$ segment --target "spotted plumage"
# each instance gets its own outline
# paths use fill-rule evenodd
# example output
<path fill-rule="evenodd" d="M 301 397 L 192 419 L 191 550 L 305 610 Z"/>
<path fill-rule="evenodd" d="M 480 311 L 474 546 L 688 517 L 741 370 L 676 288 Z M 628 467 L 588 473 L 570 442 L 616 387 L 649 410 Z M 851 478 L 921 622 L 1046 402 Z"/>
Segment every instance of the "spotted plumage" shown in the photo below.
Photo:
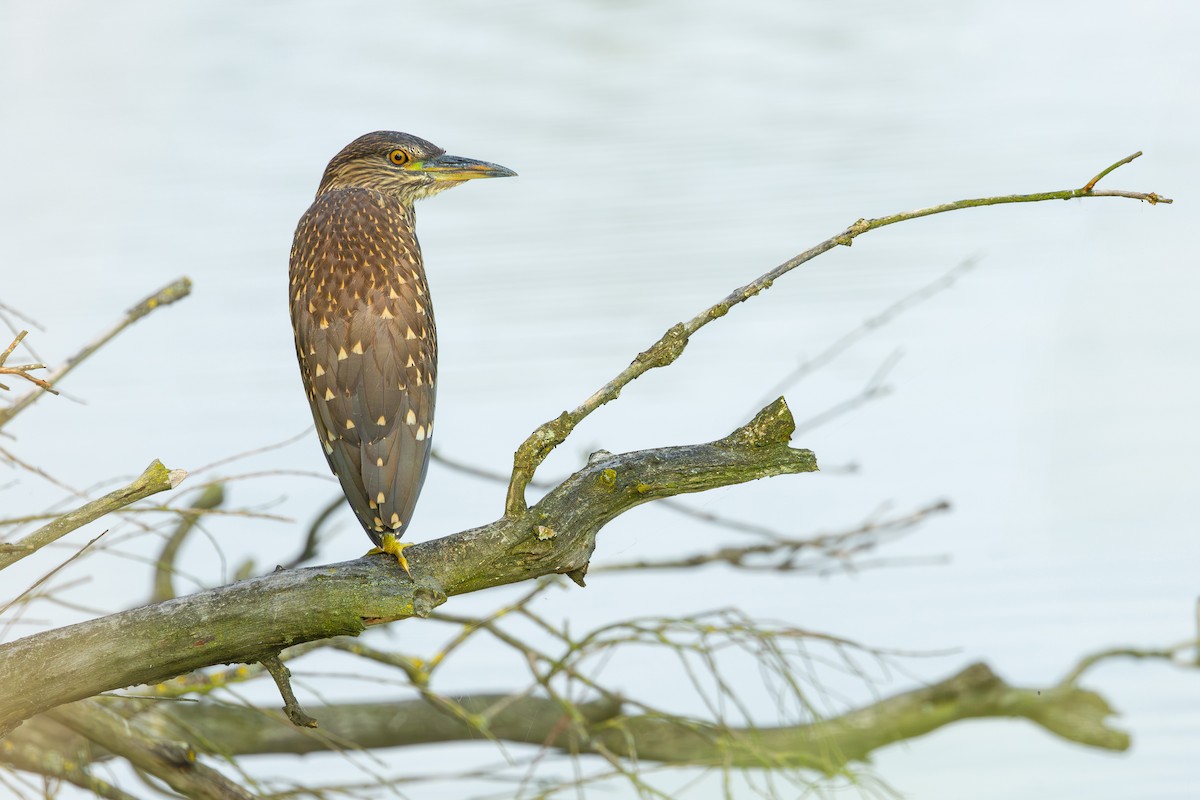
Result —
<path fill-rule="evenodd" d="M 298 223 L 290 259 L 290 305 L 300 369 L 318 435 L 331 468 L 339 480 L 350 504 L 371 539 L 408 566 L 394 540 L 408 528 L 427 470 L 433 430 L 437 371 L 436 331 L 420 247 L 415 234 L 414 201 L 473 178 L 515 175 L 498 165 L 445 155 L 441 148 L 405 133 L 377 132 L 360 137 L 336 155 L 325 170 L 315 201 Z"/>

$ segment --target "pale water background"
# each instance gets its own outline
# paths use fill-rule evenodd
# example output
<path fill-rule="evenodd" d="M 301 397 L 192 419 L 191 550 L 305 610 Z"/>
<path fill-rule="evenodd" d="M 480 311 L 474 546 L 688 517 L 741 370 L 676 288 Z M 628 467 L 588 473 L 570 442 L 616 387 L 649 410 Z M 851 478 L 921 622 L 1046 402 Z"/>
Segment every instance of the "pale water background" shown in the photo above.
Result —
<path fill-rule="evenodd" d="M 1165 193 L 1174 207 L 1105 199 L 957 212 L 876 232 L 813 263 L 701 333 L 673 369 L 647 376 L 585 424 L 543 473 L 570 471 L 588 449 L 622 450 L 716 439 L 744 420 L 780 376 L 867 317 L 973 256 L 979 268 L 787 394 L 799 418 L 854 394 L 898 347 L 892 396 L 799 438 L 828 465 L 858 463 L 860 474 L 780 478 L 690 499 L 693 506 L 797 532 L 841 529 L 888 505 L 898 512 L 944 496 L 956 509 L 882 552 L 892 558 L 947 555 L 950 563 L 823 577 L 741 575 L 718 567 L 688 574 L 595 577 L 586 591 L 550 591 L 536 608 L 576 630 L 637 613 L 689 613 L 725 605 L 883 647 L 955 652 L 909 660 L 875 689 L 830 677 L 847 702 L 865 702 L 983 659 L 1014 685 L 1051 685 L 1084 653 L 1113 646 L 1162 646 L 1192 637 L 1198 589 L 1200 271 L 1195 257 L 1200 158 L 1200 5 L 1193 2 L 713 2 L 53 3 L 0 5 L 1 300 L 45 324 L 32 341 L 44 359 L 57 363 L 139 298 L 181 274 L 196 281 L 193 297 L 144 321 L 80 369 L 64 387 L 87 404 L 47 398 L 9 427 L 5 446 L 75 486 L 137 472 L 153 458 L 188 469 L 299 433 L 309 422 L 294 363 L 285 300 L 286 249 L 327 158 L 362 131 L 395 127 L 519 171 L 520 179 L 474 184 L 423 205 L 418 213 L 442 339 L 437 446 L 446 454 L 500 471 L 533 426 L 581 401 L 670 325 L 854 220 L 971 196 L 1075 187 L 1134 149 L 1148 155 L 1105 180 L 1104 186 Z M 1071 746 L 1022 721 L 971 721 L 878 753 L 872 770 L 907 796 L 932 800 L 1200 798 L 1200 676 L 1161 664 L 1107 662 L 1086 679 L 1120 711 L 1134 748 L 1117 756 Z M 266 569 L 295 549 L 297 526 L 219 519 L 189 546 L 186 570 L 213 584 L 248 555 Z M 648 507 L 604 530 L 594 562 L 706 549 L 736 537 Z M 419 539 L 492 520 L 502 504 L 502 488 L 433 466 L 412 534 Z M 331 482 L 293 477 L 238 483 L 230 499 L 307 521 L 337 490 Z M 95 557 L 71 599 L 114 611 L 146 596 L 146 566 L 124 558 Z M 604 673 L 614 686 L 699 713 L 674 672 L 627 660 Z M 482 648 L 441 689 L 494 690 L 523 685 L 519 667 Z M 383 772 L 425 771 L 499 757 L 483 746 L 393 751 Z M 4 467 L 3 516 L 38 511 L 63 493 Z M 317 446 L 307 439 L 245 466 L 326 472 Z M 331 779 L 342 760 L 257 761 L 267 773 Z M 322 559 L 358 556 L 366 542 L 346 513 Z M 396 686 L 316 682 L 326 699 L 399 696 Z M 43 604 L 10 637 L 87 615 Z M 5 599 L 53 563 L 49 558 L 3 574 Z M 452 611 L 490 610 L 512 594 L 496 592 L 451 601 Z M 407 623 L 382 644 L 417 651 L 425 633 Z M 455 797 L 480 787 L 403 787 L 408 797 Z M 720 797 L 721 778 L 712 775 L 686 797 Z M 149 558 L 155 545 L 144 537 L 118 549 Z M 595 796 L 629 797 L 621 784 Z"/>

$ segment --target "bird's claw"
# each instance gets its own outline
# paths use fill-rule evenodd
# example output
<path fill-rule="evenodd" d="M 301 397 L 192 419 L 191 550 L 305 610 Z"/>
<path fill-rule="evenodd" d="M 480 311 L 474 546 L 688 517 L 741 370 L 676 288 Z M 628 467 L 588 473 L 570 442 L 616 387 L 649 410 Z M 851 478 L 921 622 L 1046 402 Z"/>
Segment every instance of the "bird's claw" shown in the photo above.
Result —
<path fill-rule="evenodd" d="M 382 534 L 380 545 L 369 550 L 367 555 L 382 554 L 386 554 L 395 558 L 400 566 L 411 579 L 412 575 L 407 559 L 403 554 L 403 550 L 414 545 L 410 543 L 399 542 L 396 538 L 394 534 L 388 533 Z"/>

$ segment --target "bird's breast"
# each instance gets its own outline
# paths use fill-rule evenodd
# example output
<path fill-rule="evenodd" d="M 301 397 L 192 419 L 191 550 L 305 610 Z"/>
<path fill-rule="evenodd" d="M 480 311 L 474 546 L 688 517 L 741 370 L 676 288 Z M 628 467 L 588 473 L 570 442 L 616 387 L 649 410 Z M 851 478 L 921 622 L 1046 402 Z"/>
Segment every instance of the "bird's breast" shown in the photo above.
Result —
<path fill-rule="evenodd" d="M 436 395 L 437 346 L 434 321 L 411 210 L 382 194 L 357 190 L 336 190 L 320 196 L 298 224 L 291 256 L 291 310 L 300 365 L 314 419 L 330 463 L 368 532 L 401 531 L 407 525 L 427 467 Z"/>

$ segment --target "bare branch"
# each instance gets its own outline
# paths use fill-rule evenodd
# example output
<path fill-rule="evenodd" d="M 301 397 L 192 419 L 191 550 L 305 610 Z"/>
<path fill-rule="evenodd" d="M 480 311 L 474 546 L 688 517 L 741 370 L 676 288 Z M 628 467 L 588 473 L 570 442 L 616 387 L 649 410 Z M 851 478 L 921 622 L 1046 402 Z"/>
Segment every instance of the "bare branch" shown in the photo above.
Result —
<path fill-rule="evenodd" d="M 218 483 L 207 486 L 190 506 L 190 511 L 180 513 L 180 519 L 176 529 L 166 541 L 155 566 L 154 585 L 151 602 L 161 602 L 176 597 L 173 583 L 174 565 L 179 551 L 187 537 L 199 521 L 202 511 L 211 511 L 219 507 L 224 501 L 224 486 Z"/>
<path fill-rule="evenodd" d="M 39 596 L 35 591 L 62 570 L 79 558 L 93 546 L 98 540 L 106 535 L 108 531 L 104 530 L 87 542 L 66 559 L 55 566 L 36 580 L 23 591 L 7 602 L 4 606 L 0 607 L 0 615 L 19 604 L 26 604 Z M 9 620 L 1 633 L 7 633 L 15 620 Z"/>
<path fill-rule="evenodd" d="M 344 496 L 339 494 L 321 510 L 310 525 L 299 552 L 283 564 L 286 569 L 294 568 L 316 556 L 318 552 L 318 548 L 322 529 L 332 515 L 338 510 L 344 507 L 346 502 Z"/>
<path fill-rule="evenodd" d="M 617 516 L 641 503 L 777 475 L 816 470 L 814 456 L 786 444 L 798 428 L 781 397 L 724 439 L 706 444 L 614 455 L 601 451 L 529 509 L 524 493 L 544 459 L 579 423 L 643 373 L 678 359 L 691 335 L 800 265 L 868 231 L 897 222 L 968 207 L 1109 195 L 1170 204 L 1156 194 L 1094 189 L 1098 181 L 1140 153 L 1113 164 L 1077 190 L 966 200 L 858 223 L 779 266 L 668 332 L 583 404 L 538 428 L 516 451 L 502 520 L 411 548 L 415 580 L 401 574 L 392 560 L 371 558 L 301 570 L 285 570 L 174 600 L 170 577 L 179 547 L 206 506 L 204 495 L 186 512 L 159 560 L 155 604 L 0 644 L 0 741 L 0 761 L 62 751 L 58 740 L 38 737 L 61 724 L 189 797 L 244 798 L 247 791 L 197 760 L 198 753 L 307 752 L 351 746 L 374 747 L 486 737 L 598 755 L 645 796 L 669 797 L 643 781 L 638 761 L 737 768 L 806 769 L 833 775 L 891 742 L 919 736 L 964 718 L 1024 717 L 1061 737 L 1093 747 L 1125 750 L 1129 736 L 1108 726 L 1111 710 L 1102 698 L 1077 686 L 1078 677 L 1101 659 L 1117 656 L 1177 658 L 1179 651 L 1112 650 L 1083 660 L 1061 683 L 1044 691 L 1011 687 L 980 663 L 936 684 L 817 722 L 787 641 L 806 642 L 814 636 L 798 629 L 765 633 L 751 622 L 722 628 L 699 621 L 621 622 L 576 639 L 527 608 L 531 594 L 491 617 L 463 621 L 463 631 L 430 660 L 382 652 L 350 640 L 368 626 L 412 616 L 427 616 L 451 595 L 562 573 L 582 585 L 599 530 Z M 402 669 L 422 699 L 401 703 L 318 707 L 310 717 L 296 701 L 283 659 L 320 647 L 333 647 Z M 713 717 L 703 721 L 665 713 L 634 700 L 623 701 L 597 682 L 587 665 L 641 642 L 657 642 L 673 649 Z M 498 696 L 449 697 L 430 690 L 432 672 L 478 630 L 485 630 L 525 655 L 533 681 L 524 691 Z M 719 560 L 740 566 L 798 569 L 798 553 L 817 546 L 827 558 L 844 559 L 874 544 L 880 531 L 903 529 L 945 505 L 816 540 L 785 539 L 639 567 L 685 567 Z M 72 701 L 137 683 L 153 684 L 156 697 L 209 691 L 269 671 L 285 700 L 285 715 L 206 702 L 157 702 L 125 697 Z M 714 631 L 754 658 L 797 714 L 786 727 L 756 728 L 736 677 L 717 663 Z M 82 524 L 138 500 L 115 501 L 128 487 L 66 515 L 13 545 L 0 545 L 0 570 Z M 20 374 L 45 389 L 127 326 L 156 307 L 186 296 L 191 287 L 185 278 L 130 310 L 123 321 L 41 383 L 24 373 L 37 366 L 4 367 L 23 334 L 0 357 L 0 374 Z M 566 651 L 559 656 L 542 653 L 503 629 L 500 617 L 505 613 L 549 632 Z M 863 393 L 810 422 L 818 423 L 885 391 L 878 374 Z M 41 395 L 34 391 L 0 412 L 0 427 Z M 166 476 L 169 489 L 184 478 L 155 462 L 140 479 Z M 312 525 L 302 558 L 311 557 L 324 515 Z M 209 665 L 242 662 L 257 666 L 196 674 Z M 86 782 L 86 764 L 105 755 L 93 749 L 73 776 Z M 883 321 L 919 299 L 906 298 L 882 314 Z M 842 339 L 819 357 L 831 358 L 849 344 Z M 587 704 L 570 700 L 579 691 L 600 699 Z M 44 766 L 27 759 L 27 770 L 50 776 Z M 860 668 L 847 657 L 844 667 L 856 674 Z M 161 682 L 186 673 L 191 681 Z"/>
<path fill-rule="evenodd" d="M 803 537 L 778 537 L 765 542 L 741 546 L 728 546 L 682 558 L 622 562 L 601 567 L 597 571 L 657 570 L 693 568 L 713 563 L 725 563 L 742 569 L 787 572 L 812 572 L 828 570 L 826 561 L 800 561 L 802 554 L 809 552 L 824 559 L 845 563 L 862 553 L 875 547 L 884 535 L 901 533 L 921 523 L 931 516 L 951 510 L 947 501 L 939 501 L 905 515 L 878 521 L 869 521 L 852 529 L 832 534 Z"/>
<path fill-rule="evenodd" d="M 271 676 L 275 682 L 285 703 L 283 710 L 291 722 L 298 727 L 315 728 L 318 724 L 316 720 L 304 712 L 296 698 L 290 683 L 291 672 L 282 662 L 277 654 L 271 654 L 260 659 L 260 663 Z"/>
<path fill-rule="evenodd" d="M 174 488 L 188 475 L 184 470 L 169 470 L 156 460 L 132 483 L 58 517 L 53 521 L 16 542 L 0 544 L 0 570 L 7 567 L 76 529 L 101 517 L 151 495 Z"/>
<path fill-rule="evenodd" d="M 49 715 L 52 719 L 115 754 L 127 759 L 134 767 L 145 771 L 164 781 L 172 788 L 190 798 L 203 798 L 209 800 L 249 800 L 252 796 L 215 770 L 198 762 L 195 751 L 188 746 L 145 735 L 135 725 L 111 712 L 98 700 L 87 700 L 55 708 Z"/>
<path fill-rule="evenodd" d="M 157 308 L 171 304 L 187 296 L 191 290 L 191 281 L 186 278 L 181 278 L 143 300 L 128 310 L 123 318 L 115 325 L 50 373 L 45 380 L 45 388 L 32 391 L 19 398 L 10 406 L 0 410 L 0 428 L 33 403 L 77 366 L 125 329 Z"/>
<path fill-rule="evenodd" d="M 325 705 L 311 709 L 321 730 L 295 728 L 281 712 L 221 703 L 166 703 L 119 697 L 68 705 L 41 716 L 10 735 L 0 753 L 0 761 L 39 773 L 32 763 L 19 765 L 12 760 L 36 753 L 66 754 L 85 765 L 109 757 L 107 752 L 83 753 L 78 742 L 55 725 L 61 723 L 123 757 L 146 758 L 146 747 L 169 764 L 193 763 L 200 752 L 228 758 L 258 754 L 300 754 L 349 748 L 377 748 L 487 739 L 540 745 L 570 755 L 593 753 L 603 756 L 617 772 L 633 779 L 637 772 L 621 760 L 730 768 L 802 769 L 840 775 L 851 762 L 868 760 L 875 750 L 969 719 L 998 717 L 1025 718 L 1060 738 L 1089 747 L 1117 751 L 1129 748 L 1129 735 L 1108 725 L 1113 711 L 1102 697 L 1075 684 L 1083 669 L 1109 657 L 1177 658 L 1195 642 L 1159 649 L 1116 648 L 1088 656 L 1061 682 L 1046 689 L 1009 686 L 984 664 L 975 664 L 942 681 L 813 721 L 772 727 L 711 722 L 665 713 L 598 688 L 571 668 L 572 657 L 641 642 L 693 650 L 711 646 L 691 635 L 733 622 L 727 633 L 737 636 L 743 622 L 734 611 L 732 618 L 697 618 L 680 624 L 662 619 L 660 625 L 623 623 L 599 628 L 571 645 L 567 658 L 550 658 L 539 683 L 550 697 L 484 694 L 442 698 L 452 711 L 424 700 Z M 601 693 L 588 702 L 570 702 L 550 686 L 550 677 L 560 671 Z M 774 631 L 785 639 L 845 641 L 791 628 Z M 372 651 L 370 657 L 399 666 L 388 654 Z M 167 779 L 162 763 L 151 762 L 156 776 Z M 348 652 L 357 653 L 356 643 L 343 640 Z M 753 639 L 760 635 L 756 629 L 742 631 Z M 312 649 L 312 645 L 294 649 L 289 655 Z M 203 780 L 186 774 L 175 779 Z M 491 626 L 495 619 L 475 622 Z"/>
<path fill-rule="evenodd" d="M 162 737 L 182 739 L 185 731 L 194 731 L 186 738 L 219 743 L 222 755 L 319 752 L 330 749 L 330 740 L 370 748 L 484 739 L 479 730 L 419 699 L 312 707 L 313 715 L 327 736 L 313 736 L 310 731 L 297 729 L 278 711 L 213 704 L 176 704 L 158 708 L 138 719 Z M 489 718 L 488 733 L 506 741 L 576 748 L 581 744 L 567 732 L 547 744 L 548 732 L 555 730 L 566 712 L 559 703 L 541 698 L 481 694 L 454 698 L 470 715 L 479 716 L 498 708 Z M 612 719 L 622 711 L 619 701 L 601 699 L 574 706 L 586 721 L 593 724 Z"/>
<path fill-rule="evenodd" d="M 1136 155 L 1110 166 L 1082 188 L 1030 194 L 998 196 L 957 201 L 874 219 L 861 219 L 843 231 L 796 256 L 730 293 L 723 299 L 687 321 L 671 327 L 657 342 L 636 357 L 632 363 L 578 406 L 539 426 L 518 448 L 514 455 L 514 465 L 506 500 L 506 515 L 520 515 L 526 508 L 525 490 L 537 469 L 550 453 L 569 436 L 576 426 L 597 409 L 618 397 L 623 388 L 649 370 L 670 365 L 682 354 L 691 336 L 705 326 L 728 313 L 731 308 L 752 298 L 773 285 L 774 281 L 803 264 L 840 245 L 850 246 L 855 238 L 870 231 L 900 222 L 950 211 L 993 205 L 1104 196 L 1116 196 L 1143 200 L 1155 204 L 1173 202 L 1156 194 L 1116 191 L 1094 191 L 1094 183 L 1114 169 L 1133 159 Z"/>
<path fill-rule="evenodd" d="M 60 747 L 48 746 L 42 743 L 32 744 L 21 741 L 7 740 L 0 749 L 0 762 L 18 770 L 29 772 L 75 785 L 98 797 L 108 800 L 138 800 L 134 796 L 92 775 L 78 758 L 64 758 Z"/>
<path fill-rule="evenodd" d="M 856 327 L 810 358 L 805 359 L 779 381 L 765 394 L 763 402 L 783 394 L 795 384 L 831 362 L 862 339 L 891 322 L 908 311 L 943 291 L 950 288 L 965 274 L 976 266 L 975 259 L 966 259 L 938 278 L 869 317 Z"/>
<path fill-rule="evenodd" d="M 418 688 L 428 685 L 430 676 L 430 668 L 419 660 L 402 654 L 382 651 L 364 644 L 359 640 L 349 637 L 338 637 L 324 642 L 331 649 L 337 650 L 389 666 L 394 667 L 402 671 L 413 685 Z"/>
<path fill-rule="evenodd" d="M 21 377 L 54 394 L 58 394 L 57 390 L 53 389 L 47 382 L 29 374 L 30 370 L 45 369 L 45 364 L 36 363 L 14 366 L 7 365 L 7 360 L 14 350 L 29 333 L 25 330 L 21 330 L 10 344 L 0 355 L 0 374 L 9 374 Z M 0 383 L 0 389 L 9 390 L 7 385 Z"/>
<path fill-rule="evenodd" d="M 808 418 L 798 423 L 797 431 L 803 433 L 816 429 L 863 406 L 868 403 L 888 396 L 892 388 L 886 383 L 886 379 L 901 357 L 900 351 L 895 351 L 886 358 L 860 391 L 856 394 L 844 399 Z"/>
<path fill-rule="evenodd" d="M 1061 684 L 1050 688 L 1019 688 L 1007 684 L 983 664 L 974 664 L 945 680 L 875 702 L 840 715 L 800 725 L 740 728 L 657 714 L 623 715 L 621 700 L 612 697 L 576 704 L 573 709 L 585 726 L 582 736 L 561 722 L 567 712 L 561 703 L 543 698 L 478 695 L 454 698 L 471 715 L 491 714 L 487 731 L 502 740 L 539 744 L 574 752 L 596 752 L 602 747 L 620 756 L 664 763 L 740 767 L 805 768 L 836 775 L 849 762 L 866 760 L 874 750 L 968 719 L 995 717 L 1026 718 L 1063 739 L 1096 748 L 1121 752 L 1129 747 L 1128 735 L 1107 725 L 1113 709 L 1095 692 Z M 479 730 L 418 700 L 321 706 L 310 709 L 325 737 L 296 729 L 280 712 L 210 703 L 160 704 L 136 719 L 141 727 L 161 738 L 220 743 L 213 752 L 227 756 L 272 753 L 308 753 L 330 749 L 332 741 L 370 748 L 482 739 Z"/>
<path fill-rule="evenodd" d="M 1097 183 L 1109 174 L 1118 168 L 1133 161 L 1143 155 L 1142 151 L 1138 151 L 1107 167 L 1085 184 L 1080 191 L 1091 193 Z M 1171 203 L 1170 199 L 1164 202 Z M 1162 202 L 1159 198 L 1157 201 Z"/>
<path fill-rule="evenodd" d="M 609 730 L 597 732 L 597 737 L 616 753 L 643 760 L 736 767 L 803 767 L 834 775 L 850 762 L 865 760 L 872 751 L 897 741 L 916 738 L 959 720 L 990 717 L 1018 717 L 1028 719 L 1062 738 L 1091 747 L 1119 751 L 1129 748 L 1129 736 L 1105 724 L 1113 711 L 1099 695 L 1080 688 L 1059 686 L 1048 689 L 1024 689 L 1008 685 L 983 664 L 975 664 L 946 680 L 919 690 L 906 692 L 840 716 L 806 725 L 778 728 L 732 729 L 658 717 L 635 717 L 613 722 Z"/>
<path fill-rule="evenodd" d="M 1200 639 L 1178 644 L 1172 647 L 1151 649 L 1122 647 L 1105 650 L 1084 657 L 1059 683 L 1063 686 L 1076 686 L 1084 673 L 1103 661 L 1118 658 L 1127 658 L 1141 660 L 1160 660 L 1180 666 L 1194 668 L 1200 665 L 1194 661 L 1182 661 L 1181 656 L 1184 651 L 1200 646 Z"/>
<path fill-rule="evenodd" d="M 158 682 L 215 663 L 254 662 L 289 645 L 340 635 L 357 635 L 368 625 L 428 613 L 450 596 L 556 573 L 585 571 L 600 529 L 619 514 L 651 500 L 779 475 L 815 471 L 814 454 L 787 446 L 795 422 L 781 398 L 724 439 L 707 444 L 646 450 L 594 460 L 554 489 L 524 515 L 416 545 L 407 551 L 416 580 L 406 579 L 393 559 L 372 557 L 306 569 L 287 570 L 31 636 L 0 646 L 0 674 L 7 676 L 0 700 L 0 736 L 23 719 L 53 706 L 125 686 Z"/>

